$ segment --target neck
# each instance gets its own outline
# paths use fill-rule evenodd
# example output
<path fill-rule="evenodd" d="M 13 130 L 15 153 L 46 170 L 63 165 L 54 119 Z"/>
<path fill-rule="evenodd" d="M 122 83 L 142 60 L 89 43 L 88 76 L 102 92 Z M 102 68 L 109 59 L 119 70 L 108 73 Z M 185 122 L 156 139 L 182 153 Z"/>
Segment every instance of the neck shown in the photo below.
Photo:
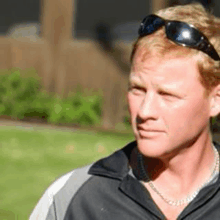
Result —
<path fill-rule="evenodd" d="M 174 195 L 177 193 L 184 196 L 185 194 L 190 192 L 194 190 L 209 178 L 215 164 L 215 155 L 212 144 L 211 136 L 204 141 L 203 139 L 202 144 L 197 142 L 190 146 L 179 151 L 175 156 L 167 158 L 152 158 L 144 157 L 144 167 L 150 178 L 154 183 L 157 187 L 163 191 L 170 193 Z M 170 186 L 170 188 L 166 186 Z"/>

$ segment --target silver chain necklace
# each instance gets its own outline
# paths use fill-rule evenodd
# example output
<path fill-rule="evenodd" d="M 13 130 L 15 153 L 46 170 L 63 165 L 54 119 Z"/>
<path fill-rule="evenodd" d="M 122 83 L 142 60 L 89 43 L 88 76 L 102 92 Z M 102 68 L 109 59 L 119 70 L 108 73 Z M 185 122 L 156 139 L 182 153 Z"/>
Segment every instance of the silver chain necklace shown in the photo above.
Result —
<path fill-rule="evenodd" d="M 219 171 L 219 154 L 216 148 L 213 145 L 213 147 L 215 154 L 215 164 L 212 171 L 211 176 L 200 186 L 197 189 L 193 194 L 189 195 L 185 198 L 180 200 L 171 200 L 165 197 L 155 186 L 147 174 L 144 168 L 144 164 L 143 155 L 139 153 L 138 152 L 137 158 L 140 170 L 143 176 L 143 178 L 148 184 L 154 192 L 155 192 L 168 204 L 172 206 L 179 206 L 187 204 L 191 202 L 198 194 L 201 189 L 207 184 L 213 180 L 215 176 Z"/>

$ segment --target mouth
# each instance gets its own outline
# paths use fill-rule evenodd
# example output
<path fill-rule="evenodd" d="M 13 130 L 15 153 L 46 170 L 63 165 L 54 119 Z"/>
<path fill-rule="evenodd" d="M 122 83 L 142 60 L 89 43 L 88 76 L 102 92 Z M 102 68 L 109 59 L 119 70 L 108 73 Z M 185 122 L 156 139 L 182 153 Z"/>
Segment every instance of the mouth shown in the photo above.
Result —
<path fill-rule="evenodd" d="M 141 137 L 152 137 L 160 135 L 162 133 L 163 133 L 165 132 L 159 129 L 157 129 L 149 128 L 145 129 L 141 127 L 137 127 L 138 132 Z"/>
<path fill-rule="evenodd" d="M 163 130 L 154 128 L 144 128 L 140 126 L 137 126 L 137 130 L 141 131 L 150 132 L 165 132 Z"/>

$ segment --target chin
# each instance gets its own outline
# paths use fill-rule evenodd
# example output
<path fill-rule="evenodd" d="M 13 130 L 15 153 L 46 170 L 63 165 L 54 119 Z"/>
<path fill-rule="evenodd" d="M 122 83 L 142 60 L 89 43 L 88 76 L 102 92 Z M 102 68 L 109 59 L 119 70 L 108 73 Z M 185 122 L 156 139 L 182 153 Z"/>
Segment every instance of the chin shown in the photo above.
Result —
<path fill-rule="evenodd" d="M 150 157 L 154 158 L 163 157 L 169 152 L 167 152 L 168 146 L 164 142 L 152 140 L 153 139 L 137 139 L 137 147 L 140 153 L 144 155 L 146 157 Z"/>

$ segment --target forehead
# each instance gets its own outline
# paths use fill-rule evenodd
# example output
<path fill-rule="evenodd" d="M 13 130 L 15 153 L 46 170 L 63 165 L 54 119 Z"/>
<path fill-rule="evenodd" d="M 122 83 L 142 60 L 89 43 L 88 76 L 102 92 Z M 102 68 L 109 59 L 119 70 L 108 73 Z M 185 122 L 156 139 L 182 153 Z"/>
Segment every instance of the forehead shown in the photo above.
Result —
<path fill-rule="evenodd" d="M 167 56 L 168 57 L 149 57 L 145 59 L 141 56 L 135 56 L 133 62 L 131 70 L 130 78 L 130 82 L 137 83 L 141 85 L 147 85 L 150 81 L 153 85 L 161 87 L 162 86 L 180 90 L 184 91 L 185 90 L 192 90 L 196 86 L 201 88 L 199 89 L 204 89 L 199 79 L 200 76 L 198 67 L 197 62 L 194 58 L 184 57 L 175 58 Z"/>

